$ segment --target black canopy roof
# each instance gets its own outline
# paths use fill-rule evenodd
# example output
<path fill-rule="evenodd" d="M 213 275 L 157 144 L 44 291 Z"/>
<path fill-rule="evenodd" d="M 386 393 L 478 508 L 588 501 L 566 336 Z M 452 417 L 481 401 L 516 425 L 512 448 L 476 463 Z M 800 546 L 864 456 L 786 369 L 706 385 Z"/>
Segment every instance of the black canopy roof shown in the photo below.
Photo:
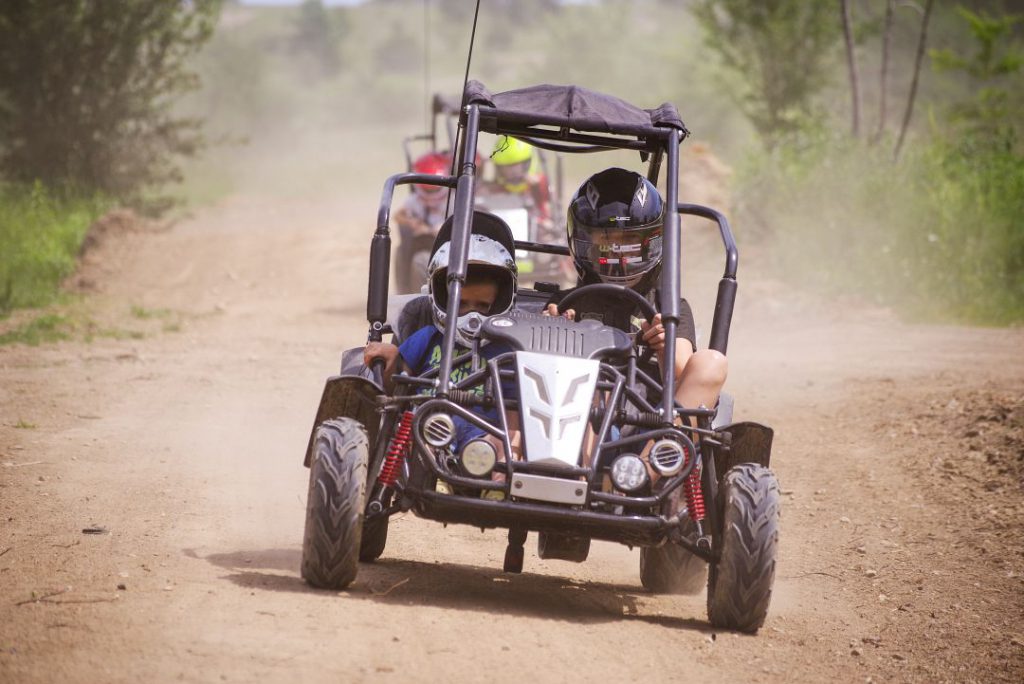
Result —
<path fill-rule="evenodd" d="M 539 85 L 493 94 L 479 81 L 472 80 L 467 83 L 464 102 L 493 108 L 493 112 L 485 110 L 481 112 L 481 129 L 490 132 L 503 125 L 547 125 L 570 128 L 579 131 L 641 136 L 663 132 L 663 128 L 677 128 L 684 139 L 689 133 L 673 104 L 665 103 L 654 109 L 641 109 L 618 98 L 575 85 Z"/>

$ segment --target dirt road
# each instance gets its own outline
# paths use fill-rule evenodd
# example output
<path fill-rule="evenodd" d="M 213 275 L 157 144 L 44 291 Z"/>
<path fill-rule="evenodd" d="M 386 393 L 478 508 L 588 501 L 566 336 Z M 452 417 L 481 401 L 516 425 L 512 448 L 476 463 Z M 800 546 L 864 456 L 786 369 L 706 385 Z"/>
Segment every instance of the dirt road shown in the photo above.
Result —
<path fill-rule="evenodd" d="M 241 197 L 162 233 L 127 235 L 121 243 L 102 246 L 91 275 L 101 287 L 86 303 L 103 336 L 34 348 L 0 347 L 0 682 L 445 681 L 461 682 L 666 681 L 1022 681 L 1024 677 L 1024 508 L 1020 476 L 1024 445 L 1024 331 L 907 325 L 871 308 L 793 296 L 760 276 L 755 258 L 744 254 L 728 387 L 738 398 L 737 417 L 762 421 L 777 428 L 773 463 L 784 492 L 781 559 L 768 622 L 756 637 L 716 632 L 706 624 L 703 598 L 652 596 L 640 588 L 637 550 L 598 542 L 585 565 L 539 560 L 529 545 L 524 574 L 502 574 L 503 533 L 398 518 L 381 562 L 363 566 L 352 589 L 341 594 L 309 590 L 298 576 L 307 473 L 300 462 L 324 378 L 335 369 L 340 351 L 364 341 L 365 252 L 373 213 L 359 226 L 349 206 L 274 206 Z"/>

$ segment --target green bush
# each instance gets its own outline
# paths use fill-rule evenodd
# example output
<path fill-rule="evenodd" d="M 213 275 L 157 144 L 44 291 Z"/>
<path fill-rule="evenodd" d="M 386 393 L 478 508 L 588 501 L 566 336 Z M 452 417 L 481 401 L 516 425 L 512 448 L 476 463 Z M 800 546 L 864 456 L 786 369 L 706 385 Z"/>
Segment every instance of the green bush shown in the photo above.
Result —
<path fill-rule="evenodd" d="M 105 203 L 101 198 L 63 198 L 53 194 L 37 183 L 33 186 L 0 185 L 0 315 L 6 315 L 12 308 L 41 306 L 53 301 L 58 291 L 60 282 L 74 270 L 76 257 L 87 230 L 104 209 Z"/>
<path fill-rule="evenodd" d="M 40 180 L 49 186 L 85 188 L 159 210 L 163 204 L 154 193 L 165 183 L 181 180 L 177 160 L 196 154 L 203 144 L 198 122 L 174 114 L 172 102 L 199 85 L 187 62 L 211 35 L 221 5 L 217 0 L 104 2 L 80 0 L 49 0 L 45 2 L 0 2 L 0 174 L 9 181 L 29 183 Z"/>
<path fill-rule="evenodd" d="M 1024 321 L 1024 234 L 1019 221 L 1024 212 L 1024 160 L 1007 140 L 1000 144 L 988 139 L 937 140 L 894 165 L 885 146 L 870 148 L 846 138 L 823 138 L 754 159 L 742 174 L 740 193 L 745 199 L 736 224 L 746 225 L 767 248 L 779 272 L 799 285 L 830 294 L 854 293 L 869 301 L 888 306 L 914 319 L 987 324 L 1006 324 Z"/>

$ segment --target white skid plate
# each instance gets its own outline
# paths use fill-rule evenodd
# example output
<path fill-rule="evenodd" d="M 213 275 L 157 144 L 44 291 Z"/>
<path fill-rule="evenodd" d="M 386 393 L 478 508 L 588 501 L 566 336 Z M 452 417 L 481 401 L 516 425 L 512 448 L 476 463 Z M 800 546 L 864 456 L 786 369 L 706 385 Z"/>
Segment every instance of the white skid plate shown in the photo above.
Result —
<path fill-rule="evenodd" d="M 583 481 L 548 477 L 527 474 L 515 473 L 512 478 L 511 493 L 513 497 L 524 498 L 549 502 L 580 505 L 586 502 L 586 485 Z"/>
<path fill-rule="evenodd" d="M 526 460 L 549 464 L 575 466 L 579 463 L 580 452 L 587 425 L 599 371 L 599 361 L 528 352 L 517 352 L 516 356 Z"/>

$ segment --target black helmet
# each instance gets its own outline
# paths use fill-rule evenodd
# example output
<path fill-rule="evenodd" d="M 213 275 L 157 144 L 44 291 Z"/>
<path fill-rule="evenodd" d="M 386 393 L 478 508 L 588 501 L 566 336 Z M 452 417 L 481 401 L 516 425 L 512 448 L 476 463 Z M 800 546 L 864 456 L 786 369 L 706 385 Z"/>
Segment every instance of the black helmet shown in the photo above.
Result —
<path fill-rule="evenodd" d="M 582 280 L 622 284 L 644 292 L 652 286 L 660 271 L 664 214 L 664 203 L 655 186 L 640 174 L 619 168 L 610 168 L 592 176 L 582 184 L 570 202 L 567 219 L 568 245 Z"/>

